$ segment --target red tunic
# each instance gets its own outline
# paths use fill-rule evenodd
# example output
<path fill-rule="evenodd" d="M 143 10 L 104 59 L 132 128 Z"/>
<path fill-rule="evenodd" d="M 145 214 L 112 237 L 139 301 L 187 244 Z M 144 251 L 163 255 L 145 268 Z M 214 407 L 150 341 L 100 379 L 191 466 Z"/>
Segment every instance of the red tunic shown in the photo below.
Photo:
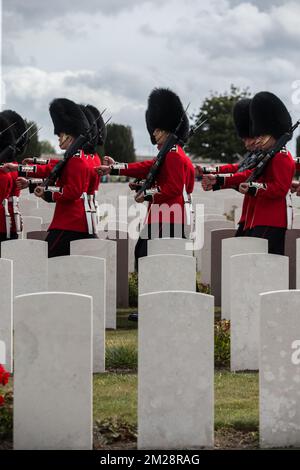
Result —
<path fill-rule="evenodd" d="M 65 165 L 59 178 L 56 182 L 55 186 L 60 188 L 60 192 L 52 191 L 52 201 L 56 203 L 53 219 L 48 230 L 66 230 L 87 233 L 88 231 L 86 216 L 83 199 L 81 198 L 82 194 L 87 192 L 89 181 L 89 167 L 83 152 L 80 152 L 69 159 Z M 28 172 L 27 177 L 45 178 L 49 175 L 54 165 L 51 162 L 45 165 L 34 165 L 36 172 Z"/>
<path fill-rule="evenodd" d="M 287 228 L 287 203 L 286 198 L 290 188 L 295 171 L 295 163 L 289 151 L 281 151 L 276 154 L 268 164 L 263 174 L 257 180 L 258 183 L 264 183 L 264 187 L 257 190 L 255 196 L 249 196 L 249 203 L 245 223 L 245 229 L 251 229 L 257 226 L 266 226 Z"/>
<path fill-rule="evenodd" d="M 188 193 L 193 192 L 194 181 L 195 177 L 194 168 L 190 160 L 181 147 L 177 145 L 166 155 L 164 162 L 157 177 L 156 184 L 159 188 L 160 192 L 154 194 L 152 202 L 149 203 L 148 211 L 148 215 L 146 223 L 172 223 L 181 224 L 185 222 L 185 216 L 183 192 L 185 186 Z M 152 160 L 133 163 L 129 163 L 127 169 L 120 170 L 120 174 L 141 179 L 146 178 L 150 169 L 156 159 Z"/>
<path fill-rule="evenodd" d="M 11 184 L 11 180 L 10 173 L 5 173 L 1 171 L 0 172 L 0 233 L 5 236 L 7 232 L 6 227 L 6 222 L 5 209 L 3 203 L 9 196 Z"/>

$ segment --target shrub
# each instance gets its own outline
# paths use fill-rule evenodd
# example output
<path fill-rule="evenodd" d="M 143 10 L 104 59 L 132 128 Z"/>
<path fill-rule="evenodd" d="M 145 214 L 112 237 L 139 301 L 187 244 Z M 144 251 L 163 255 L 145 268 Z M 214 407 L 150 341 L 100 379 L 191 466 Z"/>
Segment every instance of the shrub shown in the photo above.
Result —
<path fill-rule="evenodd" d="M 134 273 L 131 273 L 129 277 L 129 303 L 130 307 L 137 307 L 138 303 L 138 275 L 135 271 Z"/>
<path fill-rule="evenodd" d="M 222 368 L 228 368 L 230 365 L 230 321 L 226 320 L 215 321 L 215 326 L 214 330 L 215 336 L 215 367 Z"/>

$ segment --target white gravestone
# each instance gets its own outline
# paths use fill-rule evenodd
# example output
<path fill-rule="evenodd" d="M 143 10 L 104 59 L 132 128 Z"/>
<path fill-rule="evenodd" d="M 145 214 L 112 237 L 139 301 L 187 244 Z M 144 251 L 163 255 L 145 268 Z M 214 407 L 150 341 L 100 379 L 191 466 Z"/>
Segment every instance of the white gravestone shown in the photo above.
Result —
<path fill-rule="evenodd" d="M 14 268 L 14 280 L 13 284 L 14 290 L 14 296 L 21 295 L 29 293 L 47 291 L 48 252 L 48 244 L 44 241 L 28 239 L 23 239 L 21 240 L 14 240 L 6 241 L 1 243 L 1 257 L 3 258 L 12 260 Z"/>
<path fill-rule="evenodd" d="M 231 288 L 230 296 L 231 314 L 231 371 L 248 370 L 258 370 L 259 366 L 259 328 L 260 306 L 260 298 L 259 294 L 263 292 L 288 289 L 289 279 L 289 261 L 288 257 L 262 253 L 258 254 L 246 254 L 231 256 L 230 284 Z"/>
<path fill-rule="evenodd" d="M 49 259 L 48 291 L 57 291 L 70 292 L 92 296 L 93 300 L 93 373 L 105 372 L 105 293 L 106 289 L 105 270 L 105 260 L 99 258 L 87 256 L 62 256 Z"/>
<path fill-rule="evenodd" d="M 116 296 L 117 272 L 116 274 L 117 258 L 117 249 L 115 241 L 99 239 L 84 239 L 70 242 L 70 251 L 71 255 L 83 255 L 101 258 L 106 260 L 106 304 L 105 327 L 111 329 L 116 329 L 117 313 Z"/>
<path fill-rule="evenodd" d="M 40 293 L 19 296 L 15 299 L 14 310 L 14 441 L 14 448 L 24 450 L 92 450 L 92 298 L 88 296 L 62 293 Z"/>
<path fill-rule="evenodd" d="M 230 318 L 230 288 L 231 290 L 230 281 L 230 257 L 237 254 L 260 253 L 268 253 L 268 241 L 264 239 L 251 237 L 235 237 L 233 238 L 229 238 L 222 240 L 222 246 L 221 291 L 222 318 L 229 320 Z"/>
<path fill-rule="evenodd" d="M 41 217 L 28 216 L 24 216 L 22 217 L 23 227 L 23 233 L 22 231 L 23 238 L 26 238 L 27 234 L 27 232 L 35 231 L 39 231 L 42 229 L 42 225 L 43 221 Z"/>
<path fill-rule="evenodd" d="M 186 248 L 190 245 L 190 240 L 179 238 L 156 238 L 158 239 L 148 240 L 147 244 L 148 250 L 148 255 L 172 254 L 187 255 L 192 256 L 194 252 Z"/>
<path fill-rule="evenodd" d="M 260 403 L 260 447 L 300 447 L 300 317 L 299 313 L 300 297 L 300 290 L 272 292 L 261 294 L 260 333 L 260 383 L 259 387 Z"/>
<path fill-rule="evenodd" d="M 7 371 L 12 372 L 13 368 L 13 307 L 12 303 L 13 299 L 13 262 L 10 260 L 0 259 L 0 277 L 1 281 L 0 298 L 0 303 L 1 307 L 0 312 L 0 341 L 3 341 L 5 348 L 5 361 L 0 360 L 0 364 L 4 364 Z"/>
<path fill-rule="evenodd" d="M 151 292 L 174 290 L 182 290 L 194 292 L 196 291 L 196 261 L 194 257 L 183 255 L 174 255 L 169 254 L 165 255 L 155 255 L 139 258 L 139 285 L 138 287 L 139 295 Z"/>
<path fill-rule="evenodd" d="M 189 449 L 213 446 L 214 408 L 214 309 L 213 297 L 203 294 L 179 291 L 167 291 L 141 295 L 139 299 L 139 334 L 138 343 L 139 359 L 138 382 L 138 449 Z"/>
<path fill-rule="evenodd" d="M 205 284 L 211 284 L 211 231 L 218 229 L 234 228 L 233 222 L 224 220 L 209 220 L 204 222 L 204 245 L 201 251 L 197 251 L 197 271 L 201 271 L 201 282 Z"/>

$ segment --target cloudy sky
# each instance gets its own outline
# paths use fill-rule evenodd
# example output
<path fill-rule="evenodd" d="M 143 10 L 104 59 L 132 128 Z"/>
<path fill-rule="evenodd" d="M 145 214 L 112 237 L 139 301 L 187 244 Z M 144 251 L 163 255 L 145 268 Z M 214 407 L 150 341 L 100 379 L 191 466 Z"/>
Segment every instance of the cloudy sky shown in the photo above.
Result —
<path fill-rule="evenodd" d="M 249 88 L 251 92 L 267 90 L 277 93 L 285 102 L 294 119 L 300 117 L 300 69 L 299 65 L 300 17 L 300 2 L 295 0 L 209 0 L 2 0 L 2 87 L 4 108 L 12 108 L 42 126 L 41 137 L 56 143 L 48 113 L 48 104 L 54 97 L 67 97 L 78 102 L 95 104 L 101 110 L 106 107 L 115 122 L 132 126 L 137 152 L 146 155 L 154 152 L 145 127 L 144 114 L 148 95 L 154 86 L 168 86 L 179 94 L 184 104 L 191 102 L 191 111 L 197 110 L 206 96 L 212 91 L 222 92 L 228 90 L 231 84 Z"/>

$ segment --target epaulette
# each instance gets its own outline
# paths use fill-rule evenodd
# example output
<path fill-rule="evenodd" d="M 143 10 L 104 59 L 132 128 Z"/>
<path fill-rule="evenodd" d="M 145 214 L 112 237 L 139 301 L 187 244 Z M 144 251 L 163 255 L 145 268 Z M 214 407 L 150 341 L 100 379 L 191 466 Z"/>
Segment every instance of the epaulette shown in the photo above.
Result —
<path fill-rule="evenodd" d="M 178 145 L 174 145 L 169 151 L 170 152 L 178 152 Z"/>

